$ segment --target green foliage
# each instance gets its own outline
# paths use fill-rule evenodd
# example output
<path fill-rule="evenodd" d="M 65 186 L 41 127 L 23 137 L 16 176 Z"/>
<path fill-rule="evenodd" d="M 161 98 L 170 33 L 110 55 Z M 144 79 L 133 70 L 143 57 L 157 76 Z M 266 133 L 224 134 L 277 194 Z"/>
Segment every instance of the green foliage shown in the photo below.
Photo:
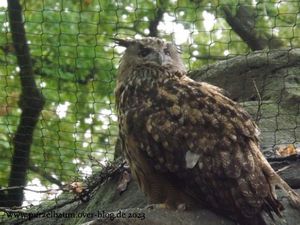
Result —
<path fill-rule="evenodd" d="M 117 135 L 117 126 L 114 105 L 114 97 L 115 75 L 119 58 L 120 49 L 115 47 L 110 38 L 115 37 L 133 37 L 144 36 L 149 33 L 149 23 L 157 18 L 158 8 L 164 11 L 163 18 L 158 27 L 160 36 L 168 40 L 175 39 L 175 43 L 182 43 L 183 57 L 189 69 L 195 69 L 203 65 L 217 61 L 212 56 L 232 56 L 249 53 L 249 48 L 225 21 L 222 11 L 222 5 L 229 5 L 234 16 L 239 4 L 245 4 L 253 8 L 256 13 L 256 28 L 262 33 L 266 32 L 280 38 L 284 43 L 285 47 L 299 46 L 300 29 L 297 23 L 297 14 L 299 14 L 299 3 L 295 1 L 224 1 L 171 0 L 167 1 L 141 0 L 110 1 L 102 0 L 62 0 L 58 1 L 48 0 L 39 1 L 27 0 L 22 2 L 24 13 L 25 25 L 36 75 L 36 81 L 47 101 L 41 116 L 39 124 L 35 131 L 31 155 L 31 163 L 41 168 L 50 174 L 65 182 L 82 178 L 86 167 L 95 168 L 90 158 L 94 158 L 100 161 L 104 158 L 111 160 Z M 20 113 L 18 106 L 18 97 L 21 91 L 18 76 L 18 70 L 8 26 L 6 8 L 0 8 L 0 105 L 0 186 L 6 186 L 8 177 L 11 157 L 13 153 L 12 138 L 17 126 Z M 31 173 L 30 179 L 35 178 L 37 174 Z M 43 184 L 48 184 L 46 180 L 42 179 Z"/>

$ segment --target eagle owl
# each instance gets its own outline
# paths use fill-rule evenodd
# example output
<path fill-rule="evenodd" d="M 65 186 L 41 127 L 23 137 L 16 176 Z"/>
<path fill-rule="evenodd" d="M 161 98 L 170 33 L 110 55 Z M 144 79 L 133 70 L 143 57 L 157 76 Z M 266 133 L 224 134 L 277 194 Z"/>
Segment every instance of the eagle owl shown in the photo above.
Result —
<path fill-rule="evenodd" d="M 223 95 L 218 87 L 202 82 L 197 82 L 189 78 L 177 48 L 172 44 L 157 38 L 146 38 L 139 40 L 127 40 L 115 39 L 116 43 L 127 48 L 118 69 L 116 91 L 116 101 L 119 123 L 119 132 L 122 148 L 129 163 L 131 170 L 141 189 L 146 194 L 151 204 L 163 204 L 170 209 L 189 209 L 204 206 L 216 212 L 227 216 L 243 225 L 265 225 L 261 212 L 266 211 L 271 217 L 274 212 L 280 216 L 280 211 L 284 208 L 276 198 L 275 186 L 282 188 L 295 206 L 299 206 L 299 197 L 274 171 L 259 150 L 258 137 L 259 133 L 257 127 L 248 114 L 236 103 Z"/>

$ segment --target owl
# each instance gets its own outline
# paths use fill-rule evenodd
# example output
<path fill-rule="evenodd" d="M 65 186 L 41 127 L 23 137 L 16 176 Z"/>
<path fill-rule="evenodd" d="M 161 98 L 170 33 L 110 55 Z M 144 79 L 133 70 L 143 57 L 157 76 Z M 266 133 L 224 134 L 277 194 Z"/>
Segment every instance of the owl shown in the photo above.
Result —
<path fill-rule="evenodd" d="M 262 215 L 265 211 L 272 219 L 274 214 L 281 216 L 282 204 L 276 199 L 275 186 L 282 188 L 295 207 L 300 205 L 300 197 L 276 174 L 262 154 L 259 148 L 259 130 L 248 114 L 236 103 L 222 94 L 222 90 L 215 86 L 202 82 L 197 82 L 189 78 L 178 49 L 172 44 L 157 38 L 146 38 L 138 40 L 129 40 L 115 39 L 116 43 L 126 48 L 118 69 L 115 93 L 119 125 L 119 133 L 122 149 L 129 163 L 131 171 L 138 183 L 140 188 L 148 198 L 151 204 L 158 204 L 170 209 L 183 209 L 187 210 L 201 207 L 205 207 L 215 212 L 226 216 L 242 225 L 266 225 Z"/>

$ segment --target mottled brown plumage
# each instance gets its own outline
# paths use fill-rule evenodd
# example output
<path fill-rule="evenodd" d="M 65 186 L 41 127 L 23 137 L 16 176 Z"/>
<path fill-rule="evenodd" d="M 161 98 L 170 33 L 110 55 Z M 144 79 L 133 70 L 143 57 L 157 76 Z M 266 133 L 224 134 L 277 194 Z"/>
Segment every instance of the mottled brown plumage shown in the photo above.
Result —
<path fill-rule="evenodd" d="M 279 186 L 287 192 L 288 196 L 294 205 L 299 205 L 299 197 L 272 169 L 259 150 L 258 137 L 259 133 L 255 124 L 247 113 L 236 103 L 223 95 L 219 88 L 202 82 L 197 82 L 187 77 L 185 68 L 176 47 L 157 38 L 148 38 L 140 40 L 116 40 L 119 44 L 127 48 L 119 67 L 116 91 L 116 100 L 119 122 L 119 132 L 123 150 L 142 191 L 147 195 L 151 203 L 164 203 L 170 208 L 190 208 L 204 206 L 238 221 L 242 224 L 265 224 L 261 215 L 262 211 L 266 211 L 271 217 L 274 211 L 278 216 L 283 207 L 276 197 L 274 186 Z"/>

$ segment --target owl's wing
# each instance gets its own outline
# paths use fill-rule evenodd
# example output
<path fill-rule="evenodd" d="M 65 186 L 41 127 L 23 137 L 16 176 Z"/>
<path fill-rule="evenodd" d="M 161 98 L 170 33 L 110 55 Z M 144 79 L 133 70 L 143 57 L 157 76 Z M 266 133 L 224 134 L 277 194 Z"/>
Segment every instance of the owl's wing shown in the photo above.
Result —
<path fill-rule="evenodd" d="M 250 116 L 235 103 L 220 93 L 218 89 L 204 83 L 198 83 L 187 78 L 183 78 L 180 82 L 169 81 L 157 90 L 155 95 L 151 96 L 152 106 L 155 110 L 145 118 L 145 130 L 136 136 L 144 147 L 143 150 L 151 160 L 156 171 L 163 173 L 168 173 L 176 176 L 185 190 L 195 197 L 200 197 L 216 208 L 224 207 L 238 208 L 243 214 L 253 216 L 260 210 L 265 198 L 270 194 L 269 185 L 260 167 L 261 163 L 257 156 L 258 131 L 256 125 L 251 121 Z"/>

